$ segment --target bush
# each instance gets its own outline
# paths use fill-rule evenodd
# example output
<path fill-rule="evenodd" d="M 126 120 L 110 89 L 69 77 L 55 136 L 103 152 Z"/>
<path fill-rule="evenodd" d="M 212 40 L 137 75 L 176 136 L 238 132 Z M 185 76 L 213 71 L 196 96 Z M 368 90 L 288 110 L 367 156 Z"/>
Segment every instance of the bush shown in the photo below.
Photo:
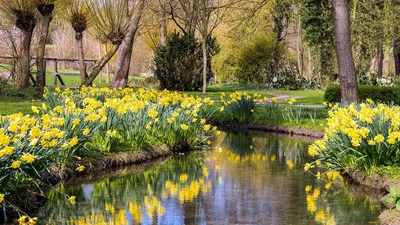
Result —
<path fill-rule="evenodd" d="M 369 99 L 368 104 L 352 105 L 346 108 L 340 108 L 336 104 L 329 113 L 329 117 L 327 126 L 325 130 L 325 135 L 323 140 L 316 141 L 314 145 L 311 145 L 308 152 L 310 156 L 317 156 L 319 161 L 316 165 L 321 165 L 321 161 L 324 162 L 323 166 L 331 170 L 361 169 L 371 173 L 377 168 L 381 166 L 399 165 L 400 161 L 400 156 L 399 152 L 400 146 L 400 134 L 399 130 L 400 126 L 400 107 L 381 104 L 376 105 Z M 312 168 L 312 165 L 306 165 L 306 168 Z"/>
<path fill-rule="evenodd" d="M 154 61 L 156 69 L 155 74 L 160 82 L 160 88 L 164 89 L 182 91 L 197 91 L 203 84 L 202 74 L 203 68 L 203 58 L 201 45 L 193 35 L 186 34 L 181 36 L 179 33 L 172 33 L 166 45 L 161 45 L 156 48 Z M 219 52 L 219 46 L 216 39 L 210 36 L 207 38 L 208 52 L 208 71 L 207 80 L 209 81 L 213 76 L 211 69 L 211 57 Z"/>
<path fill-rule="evenodd" d="M 366 86 L 362 85 L 358 87 L 358 92 L 360 101 L 366 101 L 367 99 L 371 99 L 376 102 L 387 103 L 393 103 L 400 106 L 400 87 L 394 87 L 372 86 Z M 326 90 L 324 98 L 326 102 L 333 103 L 337 103 L 341 102 L 341 96 L 340 89 L 338 85 L 329 86 Z"/>
<path fill-rule="evenodd" d="M 276 73 L 272 80 L 271 81 L 266 83 L 265 86 L 266 89 L 280 89 L 297 90 L 312 89 L 316 89 L 318 86 L 315 80 L 310 78 L 299 77 L 299 75 L 296 70 L 292 68 L 289 66 L 284 66 L 282 67 L 277 69 Z"/>
<path fill-rule="evenodd" d="M 202 86 L 202 78 L 201 74 L 202 70 L 202 56 L 201 47 L 195 37 L 191 35 L 184 35 L 182 36 L 178 33 L 172 33 L 165 45 L 161 45 L 156 48 L 154 61 L 156 69 L 155 74 L 160 82 L 160 88 L 163 89 L 184 91 L 197 90 Z"/>
<path fill-rule="evenodd" d="M 252 40 L 244 44 L 240 49 L 238 53 L 236 76 L 240 83 L 264 83 L 272 81 L 274 75 L 276 71 L 276 67 L 277 65 L 276 61 L 283 52 L 283 47 L 279 43 L 274 37 L 270 37 L 263 35 L 258 35 Z"/>

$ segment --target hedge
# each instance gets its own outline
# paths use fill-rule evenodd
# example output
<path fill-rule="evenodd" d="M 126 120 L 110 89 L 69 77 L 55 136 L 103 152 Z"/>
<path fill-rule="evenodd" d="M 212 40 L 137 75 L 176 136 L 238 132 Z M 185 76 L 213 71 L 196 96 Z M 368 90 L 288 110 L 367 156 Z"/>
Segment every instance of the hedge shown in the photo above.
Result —
<path fill-rule="evenodd" d="M 387 103 L 393 103 L 400 106 L 400 87 L 386 87 L 380 86 L 362 85 L 358 85 L 358 93 L 360 101 L 364 101 L 368 98 L 376 102 Z M 333 103 L 337 103 L 341 102 L 341 98 L 340 87 L 337 85 L 332 85 L 326 89 L 324 98 L 326 102 Z"/>

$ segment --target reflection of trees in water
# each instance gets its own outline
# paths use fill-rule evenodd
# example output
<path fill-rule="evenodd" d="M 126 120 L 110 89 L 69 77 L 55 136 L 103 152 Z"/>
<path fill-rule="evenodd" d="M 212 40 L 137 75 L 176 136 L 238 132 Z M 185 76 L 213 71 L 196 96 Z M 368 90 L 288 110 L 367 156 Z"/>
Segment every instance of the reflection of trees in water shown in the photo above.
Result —
<path fill-rule="evenodd" d="M 266 136 L 262 136 L 243 134 L 237 134 L 227 133 L 223 142 L 223 146 L 228 149 L 233 153 L 238 155 L 242 157 L 258 153 L 262 153 L 269 158 L 272 162 L 276 160 L 280 162 L 284 165 L 289 160 L 295 164 L 301 164 L 304 160 L 306 156 L 304 149 L 305 150 L 308 144 L 300 140 L 289 137 L 282 138 L 275 135 Z"/>
<path fill-rule="evenodd" d="M 351 191 L 343 181 L 342 177 L 340 176 L 338 172 L 328 172 L 325 179 L 315 184 L 315 187 L 309 185 L 305 188 L 307 208 L 307 212 L 312 216 L 317 223 L 322 224 L 334 225 L 337 224 L 345 224 L 351 221 L 355 224 L 366 224 L 375 223 L 380 212 L 380 204 L 371 199 L 367 196 Z M 347 204 L 338 204 L 338 202 L 344 202 Z"/>
<path fill-rule="evenodd" d="M 143 172 L 106 178 L 96 182 L 68 187 L 59 186 L 60 190 L 78 198 L 75 206 L 67 204 L 66 197 L 58 192 L 50 192 L 47 207 L 41 211 L 40 220 L 50 221 L 47 224 L 129 224 L 157 224 L 172 224 L 176 221 L 191 224 L 211 221 L 225 223 L 236 223 L 240 221 L 251 223 L 268 223 L 266 219 L 274 218 L 275 224 L 283 224 L 288 221 L 296 224 L 299 218 L 306 220 L 311 224 L 367 224 L 368 220 L 364 218 L 348 218 L 349 212 L 362 213 L 378 212 L 374 204 L 366 200 L 352 197 L 345 187 L 331 184 L 328 188 L 325 188 L 326 183 L 316 179 L 303 172 L 302 163 L 307 159 L 304 151 L 307 144 L 295 139 L 272 136 L 252 135 L 236 135 L 223 133 L 219 138 L 216 145 L 224 148 L 211 152 L 205 157 L 201 154 L 194 153 L 184 157 L 174 157 Z M 300 171 L 292 171 L 284 167 L 288 159 L 298 164 Z M 304 192 L 307 184 L 312 185 L 308 192 Z M 163 216 L 167 209 L 170 210 L 167 216 Z M 275 162 L 271 159 L 275 155 Z"/>
<path fill-rule="evenodd" d="M 251 147 L 252 149 L 253 143 L 253 138 L 251 135 L 240 133 L 239 134 L 227 133 L 227 134 L 224 139 L 223 143 L 224 147 L 230 149 L 233 153 L 238 154 L 241 156 L 252 154 Z"/>
<path fill-rule="evenodd" d="M 45 208 L 41 210 L 40 219 L 48 221 L 48 224 L 127 224 L 125 213 L 130 214 L 131 222 L 140 224 L 144 215 L 153 220 L 157 218 L 157 215 L 162 215 L 166 212 L 161 200 L 171 197 L 176 197 L 181 203 L 193 201 L 197 196 L 208 191 L 211 187 L 211 183 L 207 182 L 208 170 L 203 164 L 203 158 L 201 154 L 192 154 L 184 157 L 173 157 L 163 164 L 152 168 L 144 172 L 127 175 L 121 177 L 105 178 L 93 184 L 77 185 L 67 188 L 60 186 L 60 191 L 66 193 L 71 196 L 76 196 L 77 204 L 73 205 L 67 203 L 65 195 L 55 191 L 49 192 L 49 201 Z"/>
<path fill-rule="evenodd" d="M 276 158 L 276 160 L 284 164 L 289 160 L 296 165 L 301 164 L 305 161 L 305 155 L 306 157 L 305 151 L 307 144 L 300 140 L 291 138 L 290 137 L 284 138 L 279 138 L 276 136 L 270 136 L 264 146 L 270 158 Z"/>

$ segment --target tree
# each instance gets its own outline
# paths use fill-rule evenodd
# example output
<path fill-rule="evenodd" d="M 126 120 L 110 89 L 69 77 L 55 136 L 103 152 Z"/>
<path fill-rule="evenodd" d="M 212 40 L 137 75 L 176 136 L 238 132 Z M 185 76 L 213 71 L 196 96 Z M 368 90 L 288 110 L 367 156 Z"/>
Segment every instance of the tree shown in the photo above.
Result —
<path fill-rule="evenodd" d="M 167 41 L 167 22 L 168 24 L 166 9 L 166 0 L 159 0 L 159 4 L 158 2 L 160 13 L 159 11 L 160 21 L 160 43 L 161 45 L 165 45 Z"/>
<path fill-rule="evenodd" d="M 126 87 L 128 82 L 129 77 L 129 73 L 132 55 L 134 41 L 137 31 L 139 27 L 139 24 L 145 4 L 145 1 L 137 1 L 138 6 L 134 14 L 132 23 L 130 26 L 126 36 L 124 39 L 122 44 L 119 50 L 117 59 L 117 63 L 112 84 L 112 87 Z"/>
<path fill-rule="evenodd" d="M 91 24 L 93 16 L 92 3 L 89 3 L 85 0 L 60 0 L 61 11 L 60 15 L 64 17 L 67 21 L 69 21 L 71 25 L 75 32 L 76 43 L 78 51 L 79 69 L 80 73 L 81 85 L 87 85 L 87 76 L 85 60 L 84 54 L 83 39 L 83 32 L 87 30 L 87 29 Z"/>
<path fill-rule="evenodd" d="M 340 85 L 342 100 L 342 105 L 346 106 L 358 102 L 357 80 L 356 79 L 355 68 L 353 60 L 351 39 L 350 34 L 349 9 L 347 0 L 333 0 L 334 16 L 335 25 L 336 47 L 336 51 L 338 66 Z"/>
<path fill-rule="evenodd" d="M 112 46 L 111 48 L 103 57 L 96 61 L 92 68 L 91 72 L 87 79 L 87 84 L 92 84 L 92 83 L 104 67 L 111 59 L 115 54 L 127 36 L 134 38 L 136 31 L 134 32 L 130 30 L 132 21 L 134 21 L 133 26 L 136 22 L 139 23 L 144 4 L 144 0 L 131 1 L 129 0 L 96 0 L 97 6 L 95 9 L 93 20 L 93 26 L 91 30 L 93 36 L 103 42 L 111 42 Z"/>
<path fill-rule="evenodd" d="M 200 0 L 198 4 L 198 21 L 196 24 L 201 37 L 202 50 L 203 56 L 203 71 L 202 75 L 203 79 L 203 87 L 202 92 L 204 96 L 206 94 L 207 86 L 208 62 L 209 61 L 208 56 L 209 55 L 207 43 L 208 38 L 212 36 L 212 33 L 222 20 L 224 13 L 223 11 L 234 4 L 234 1 L 212 0 Z"/>
<path fill-rule="evenodd" d="M 52 20 L 53 16 L 53 12 L 55 5 L 56 0 L 35 0 L 36 6 L 38 10 L 42 16 L 42 22 L 41 31 L 38 50 L 37 53 L 37 57 L 36 61 L 37 67 L 37 73 L 36 86 L 35 93 L 36 97 L 41 98 L 43 95 L 43 90 L 44 92 L 46 69 L 44 63 L 44 58 L 46 46 L 46 43 L 49 31 L 50 24 Z"/>
<path fill-rule="evenodd" d="M 323 75 L 328 76 L 332 76 L 333 72 L 334 37 L 333 13 L 331 0 L 324 0 L 314 1 L 302 0 L 301 21 L 301 28 L 302 26 L 305 41 L 311 49 L 311 51 L 317 63 L 314 64 L 317 71 L 318 77 L 319 84 L 322 80 Z"/>
<path fill-rule="evenodd" d="M 15 26 L 21 30 L 22 34 L 22 44 L 20 64 L 21 68 L 19 72 L 19 88 L 29 88 L 30 64 L 30 51 L 33 33 L 36 23 L 35 14 L 36 10 L 36 6 L 33 0 L 0 0 L 0 10 L 3 18 L 14 23 Z"/>

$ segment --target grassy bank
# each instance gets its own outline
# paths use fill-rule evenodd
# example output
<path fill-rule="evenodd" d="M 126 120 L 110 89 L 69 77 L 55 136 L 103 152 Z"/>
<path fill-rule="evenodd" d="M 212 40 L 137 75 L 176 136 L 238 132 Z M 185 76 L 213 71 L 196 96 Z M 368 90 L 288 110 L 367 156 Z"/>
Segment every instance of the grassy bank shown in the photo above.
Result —
<path fill-rule="evenodd" d="M 276 90 L 264 90 L 255 85 L 226 85 L 216 84 L 208 88 L 208 94 L 204 96 L 199 92 L 181 92 L 190 96 L 205 98 L 209 98 L 216 101 L 211 111 L 215 111 L 212 117 L 215 120 L 227 121 L 233 118 L 226 112 L 219 110 L 222 105 L 220 97 L 222 93 L 229 95 L 238 91 L 246 92 L 252 95 L 258 93 L 270 98 L 278 96 L 288 96 L 289 99 L 293 97 L 297 97 L 295 105 L 306 104 L 321 104 L 323 101 L 323 91 L 308 90 L 300 91 Z M 298 127 L 314 130 L 323 130 L 323 124 L 327 117 L 327 109 L 321 109 L 305 108 L 299 117 L 296 121 L 285 120 L 282 116 L 287 112 L 288 105 L 286 99 L 278 100 L 280 106 L 276 117 L 272 118 L 267 117 L 266 114 L 265 108 L 261 107 L 254 114 L 248 122 L 264 125 L 278 125 L 297 128 Z M 0 96 L 0 115 L 6 115 L 16 113 L 32 114 L 31 106 L 39 106 L 41 102 L 33 98 L 34 91 L 33 87 L 21 92 L 16 88 L 10 88 L 7 92 L 9 96 Z M 79 79 L 73 82 L 79 82 Z M 134 79 L 141 79 L 139 78 L 131 78 Z M 53 91 L 55 89 L 49 89 Z"/>
<path fill-rule="evenodd" d="M 274 97 L 281 97 L 283 98 L 277 101 L 280 103 L 285 103 L 285 99 L 296 98 L 297 100 L 297 104 L 301 104 L 320 105 L 324 102 L 324 91 L 320 90 L 274 90 L 264 89 L 258 85 L 254 85 L 222 84 L 214 84 L 208 87 L 207 91 L 207 95 L 205 96 L 200 92 L 184 92 L 193 96 L 205 97 L 209 97 L 213 100 L 220 100 L 221 93 L 225 93 L 228 95 L 237 91 L 246 92 L 250 94 L 258 93 L 271 98 Z"/>

